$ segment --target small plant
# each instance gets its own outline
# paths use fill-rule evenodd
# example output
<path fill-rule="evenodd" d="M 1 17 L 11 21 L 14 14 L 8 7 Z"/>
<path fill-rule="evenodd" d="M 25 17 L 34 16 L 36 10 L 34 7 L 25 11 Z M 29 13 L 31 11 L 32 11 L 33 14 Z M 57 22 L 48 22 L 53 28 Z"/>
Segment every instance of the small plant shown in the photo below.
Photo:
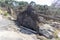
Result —
<path fill-rule="evenodd" d="M 4 13 L 4 16 L 8 16 L 8 13 Z"/>

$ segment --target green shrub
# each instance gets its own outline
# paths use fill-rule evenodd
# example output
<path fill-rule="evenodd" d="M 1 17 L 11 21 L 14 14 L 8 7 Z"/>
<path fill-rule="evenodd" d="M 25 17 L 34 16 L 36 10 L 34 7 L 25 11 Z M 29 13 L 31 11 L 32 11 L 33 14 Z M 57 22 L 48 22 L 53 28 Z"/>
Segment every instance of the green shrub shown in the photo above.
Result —
<path fill-rule="evenodd" d="M 8 13 L 4 13 L 4 16 L 8 16 Z"/>

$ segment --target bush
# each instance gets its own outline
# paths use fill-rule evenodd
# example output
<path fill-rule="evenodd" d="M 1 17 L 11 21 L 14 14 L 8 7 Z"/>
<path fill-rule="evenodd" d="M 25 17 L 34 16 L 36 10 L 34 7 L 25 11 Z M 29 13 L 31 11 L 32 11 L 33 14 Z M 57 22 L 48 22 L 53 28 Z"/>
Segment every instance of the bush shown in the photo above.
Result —
<path fill-rule="evenodd" d="M 4 16 L 8 16 L 8 13 L 4 13 Z"/>

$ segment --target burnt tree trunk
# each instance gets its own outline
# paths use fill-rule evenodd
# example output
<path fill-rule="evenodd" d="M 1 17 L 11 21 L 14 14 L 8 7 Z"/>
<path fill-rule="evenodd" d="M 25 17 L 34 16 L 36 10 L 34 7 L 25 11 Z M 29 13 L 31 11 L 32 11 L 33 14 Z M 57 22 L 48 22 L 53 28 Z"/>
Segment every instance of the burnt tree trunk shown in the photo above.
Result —
<path fill-rule="evenodd" d="M 18 26 L 21 26 L 19 25 L 26 27 L 35 31 L 39 34 L 39 25 L 38 27 L 37 22 L 39 22 L 39 20 L 38 15 L 33 12 L 31 11 L 33 11 L 31 7 L 28 7 L 27 10 L 26 10 L 23 12 L 19 14 L 18 14 L 17 18 Z"/>

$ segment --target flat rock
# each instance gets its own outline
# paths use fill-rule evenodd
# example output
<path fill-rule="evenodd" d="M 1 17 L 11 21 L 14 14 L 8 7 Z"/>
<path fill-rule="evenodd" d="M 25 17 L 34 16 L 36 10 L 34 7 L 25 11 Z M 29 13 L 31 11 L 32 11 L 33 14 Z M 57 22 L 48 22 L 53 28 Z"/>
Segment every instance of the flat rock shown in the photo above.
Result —
<path fill-rule="evenodd" d="M 32 35 L 29 36 L 29 35 L 26 34 L 26 35 L 22 33 L 19 33 L 11 31 L 0 31 L 0 40 L 36 40 L 38 39 L 33 39 L 33 37 L 31 37 Z"/>
<path fill-rule="evenodd" d="M 53 35 L 54 29 L 48 24 L 42 24 L 44 25 L 40 26 L 39 31 L 42 35 L 50 39 L 54 38 L 53 37 Z"/>
<path fill-rule="evenodd" d="M 1 18 L 0 23 L 0 40 L 39 40 L 35 37 L 37 36 L 33 33 L 31 33 L 33 32 L 22 28 L 21 27 L 19 31 L 18 28 L 19 27 L 15 25 L 14 22 L 11 21 L 7 19 L 3 18 Z"/>

